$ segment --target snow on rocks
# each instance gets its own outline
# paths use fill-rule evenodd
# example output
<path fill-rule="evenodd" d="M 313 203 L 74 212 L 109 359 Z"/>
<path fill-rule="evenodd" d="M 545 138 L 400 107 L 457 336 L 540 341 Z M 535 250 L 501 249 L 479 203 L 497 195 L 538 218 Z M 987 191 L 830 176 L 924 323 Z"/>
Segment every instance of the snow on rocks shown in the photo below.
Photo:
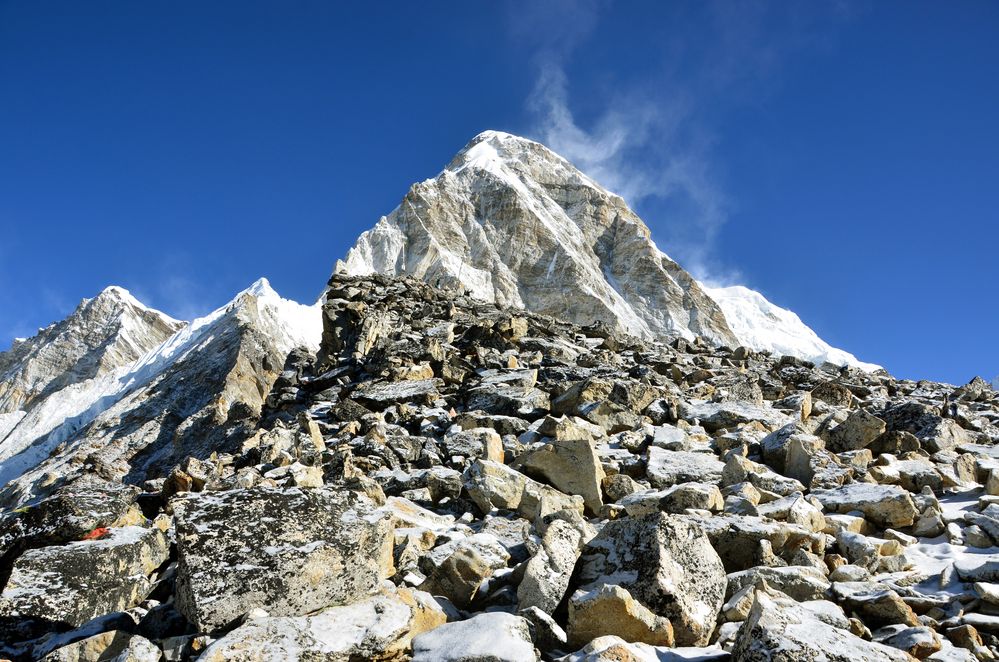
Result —
<path fill-rule="evenodd" d="M 829 512 L 847 513 L 854 511 L 860 511 L 878 525 L 884 527 L 906 527 L 912 525 L 919 513 L 910 493 L 896 486 L 861 483 L 853 483 L 834 489 L 813 490 L 812 494 Z"/>
<path fill-rule="evenodd" d="M 401 659 L 411 651 L 413 638 L 444 624 L 447 617 L 430 595 L 424 592 L 395 587 L 346 606 L 331 607 L 308 616 L 261 616 L 250 620 L 214 642 L 199 658 L 202 662 L 222 662 L 232 660 L 248 662 L 262 662 L 274 660 L 324 660 Z"/>
<path fill-rule="evenodd" d="M 547 528 L 542 539 L 541 546 L 527 564 L 523 577 L 517 589 L 518 604 L 521 609 L 535 607 L 550 615 L 563 600 L 573 570 L 580 553 L 582 538 L 580 531 L 564 520 L 555 520 Z"/>
<path fill-rule="evenodd" d="M 226 626 L 253 609 L 264 606 L 273 616 L 298 616 L 327 606 L 348 603 L 373 592 L 390 571 L 385 557 L 391 558 L 391 521 L 387 514 L 376 511 L 371 502 L 353 493 L 325 490 L 260 488 L 193 494 L 172 501 L 176 522 L 178 559 L 177 574 L 177 604 L 181 612 L 200 629 L 211 631 Z"/>
<path fill-rule="evenodd" d="M 225 362 L 192 363 L 174 377 L 213 412 L 158 441 L 136 444 L 126 463 L 122 446 L 55 454 L 48 465 L 10 489 L 19 507 L 0 514 L 0 577 L 23 577 L 35 554 L 57 555 L 106 539 L 109 530 L 158 525 L 170 554 L 142 579 L 143 590 L 114 605 L 77 592 L 89 620 L 78 628 L 25 615 L 0 618 L 0 653 L 13 659 L 40 657 L 92 637 L 95 647 L 113 631 L 136 632 L 170 660 L 212 658 L 445 659 L 711 659 L 748 651 L 746 623 L 765 624 L 763 640 L 792 642 L 752 658 L 798 659 L 797 650 L 872 659 L 913 654 L 936 660 L 991 659 L 999 649 L 995 566 L 999 561 L 999 451 L 999 399 L 981 383 L 961 387 L 915 382 L 690 340 L 660 343 L 494 306 L 417 280 L 337 276 L 330 281 L 322 313 L 324 339 L 318 351 L 300 346 L 278 357 L 263 337 L 216 326 L 199 360 L 239 342 L 243 365 L 264 369 L 228 374 L 225 388 L 213 375 Z M 159 439 L 176 399 L 119 410 L 134 425 Z M 48 593 L 51 577 L 28 578 L 35 592 Z"/>
<path fill-rule="evenodd" d="M 654 613 L 668 618 L 672 623 L 677 643 L 684 645 L 704 645 L 709 643 L 725 594 L 725 572 L 721 561 L 704 533 L 697 525 L 679 517 L 659 513 L 609 522 L 586 547 L 581 562 L 580 582 L 583 587 L 609 583 L 619 584 Z"/>
<path fill-rule="evenodd" d="M 836 662 L 854 662 L 859 659 L 868 662 L 907 662 L 912 659 L 905 653 L 891 647 L 867 641 L 846 630 L 827 624 L 811 613 L 764 591 L 757 590 L 754 604 L 748 617 L 739 630 L 731 659 L 741 662 L 759 662 L 770 661 L 795 662 L 820 659 Z"/>
<path fill-rule="evenodd" d="M 529 662 L 540 658 L 533 644 L 528 621 L 522 617 L 502 612 L 489 612 L 476 615 L 466 620 L 442 625 L 415 638 L 413 642 L 413 662 Z"/>
<path fill-rule="evenodd" d="M 163 531 L 156 527 L 126 526 L 105 530 L 99 537 L 58 546 L 41 547 L 27 551 L 14 562 L 9 579 L 0 597 L 0 617 L 41 619 L 54 623 L 63 623 L 76 627 L 100 615 L 131 608 L 146 597 L 152 586 L 151 576 L 168 557 L 168 545 Z"/>

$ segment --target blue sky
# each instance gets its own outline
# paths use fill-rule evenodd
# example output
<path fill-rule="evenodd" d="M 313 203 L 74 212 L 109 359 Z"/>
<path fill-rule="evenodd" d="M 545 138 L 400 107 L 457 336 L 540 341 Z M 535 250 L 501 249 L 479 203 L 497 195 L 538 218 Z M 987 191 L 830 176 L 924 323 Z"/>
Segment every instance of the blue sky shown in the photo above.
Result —
<path fill-rule="evenodd" d="M 477 132 L 492 127 L 543 140 L 628 199 L 652 229 L 659 246 L 704 279 L 747 284 L 798 314 L 825 339 L 903 377 L 957 381 L 998 375 L 999 244 L 999 4 L 991 2 L 561 2 L 403 3 L 243 2 L 0 2 L 0 348 L 69 313 L 78 302 L 112 283 L 125 286 L 145 302 L 183 319 L 210 311 L 263 274 L 284 296 L 311 301 L 355 237 L 396 205 L 412 182 L 432 176 Z"/>

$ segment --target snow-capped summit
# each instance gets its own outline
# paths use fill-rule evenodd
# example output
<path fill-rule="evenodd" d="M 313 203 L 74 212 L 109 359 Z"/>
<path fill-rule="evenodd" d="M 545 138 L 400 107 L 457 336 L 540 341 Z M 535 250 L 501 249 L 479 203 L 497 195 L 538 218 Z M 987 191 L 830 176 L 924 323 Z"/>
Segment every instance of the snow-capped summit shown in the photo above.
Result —
<path fill-rule="evenodd" d="M 871 370 L 878 368 L 824 342 L 794 314 L 767 301 L 761 294 L 745 287 L 710 289 L 699 283 L 652 242 L 650 230 L 621 197 L 609 192 L 550 149 L 537 142 L 499 131 L 484 131 L 471 140 L 436 177 L 413 185 L 399 206 L 361 236 L 335 269 L 353 275 L 373 273 L 416 276 L 429 282 L 463 286 L 472 295 L 483 300 L 561 317 L 584 324 L 600 321 L 643 338 L 702 337 L 718 344 L 735 345 Z"/>
<path fill-rule="evenodd" d="M 63 476 L 82 470 L 81 457 L 99 456 L 111 467 L 147 466 L 170 461 L 175 450 L 189 452 L 214 434 L 221 434 L 234 405 L 257 411 L 290 352 L 298 346 L 316 351 L 322 334 L 319 305 L 305 306 L 283 298 L 262 278 L 219 309 L 189 323 L 177 321 L 140 303 L 123 288 L 111 287 L 81 305 L 72 315 L 0 356 L 0 486 L 11 482 L 0 496 L 2 503 L 17 503 L 43 471 L 57 470 Z M 67 444 L 57 457 L 44 461 L 59 444 Z M 191 439 L 185 449 L 180 437 Z"/>
<path fill-rule="evenodd" d="M 738 344 L 720 309 L 691 276 L 655 246 L 649 230 L 620 197 L 604 189 L 563 158 L 538 142 L 489 130 L 475 137 L 435 178 L 413 185 L 398 208 L 361 236 L 336 269 L 351 274 L 378 273 L 415 276 L 436 284 L 461 285 L 472 295 L 485 301 L 527 309 L 584 324 L 602 321 L 617 329 L 646 338 L 666 336 L 702 336 L 715 343 Z"/>
<path fill-rule="evenodd" d="M 0 355 L 0 414 L 7 414 L 30 407 L 33 401 L 70 384 L 99 376 L 134 361 L 181 328 L 184 324 L 159 311 L 147 307 L 139 302 L 125 288 L 110 286 L 91 299 L 84 299 L 72 314 L 62 321 L 40 330 L 36 336 L 14 343 L 10 350 Z"/>

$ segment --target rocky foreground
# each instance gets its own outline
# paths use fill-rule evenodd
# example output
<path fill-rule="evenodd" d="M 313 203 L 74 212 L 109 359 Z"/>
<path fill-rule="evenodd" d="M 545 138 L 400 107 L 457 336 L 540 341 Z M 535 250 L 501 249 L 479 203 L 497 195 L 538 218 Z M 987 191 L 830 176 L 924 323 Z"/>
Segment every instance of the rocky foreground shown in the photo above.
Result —
<path fill-rule="evenodd" d="M 324 333 L 318 355 L 303 349 L 291 352 L 261 411 L 240 414 L 238 430 L 211 438 L 166 473 L 129 485 L 133 472 L 81 472 L 0 518 L 0 653 L 11 659 L 82 660 L 597 660 L 993 660 L 999 648 L 999 397 L 979 378 L 962 387 L 897 380 L 887 375 L 683 340 L 666 345 L 499 308 L 411 279 L 333 276 L 323 313 Z M 183 457 L 187 437 L 179 431 L 156 443 Z"/>

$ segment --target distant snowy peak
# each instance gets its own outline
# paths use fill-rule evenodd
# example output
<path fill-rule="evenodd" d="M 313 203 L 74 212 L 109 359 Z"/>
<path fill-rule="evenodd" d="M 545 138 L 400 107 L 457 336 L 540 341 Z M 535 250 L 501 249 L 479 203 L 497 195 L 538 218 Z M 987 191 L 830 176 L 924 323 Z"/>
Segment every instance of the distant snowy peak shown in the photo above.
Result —
<path fill-rule="evenodd" d="M 85 300 L 72 316 L 48 328 L 22 346 L 0 354 L 0 365 L 9 367 L 1 374 L 16 376 L 0 383 L 0 396 L 13 405 L 12 395 L 26 390 L 25 384 L 35 384 L 36 395 L 22 407 L 0 412 L 0 486 L 34 468 L 60 443 L 76 439 L 83 430 L 107 417 L 113 422 L 121 419 L 120 413 L 143 405 L 149 399 L 163 396 L 162 384 L 168 375 L 180 373 L 186 376 L 175 381 L 181 389 L 201 389 L 223 377 L 235 380 L 250 378 L 253 383 L 243 389 L 249 399 L 260 398 L 267 388 L 253 372 L 263 370 L 256 360 L 233 364 L 213 364 L 240 351 L 247 343 L 256 352 L 264 351 L 277 371 L 290 351 L 303 346 L 314 352 L 318 349 L 322 330 L 320 305 L 301 305 L 277 295 L 266 279 L 260 279 L 219 309 L 190 323 L 179 322 L 143 305 L 122 288 L 108 288 L 92 300 Z M 97 370 L 80 368 L 92 367 L 116 343 L 129 348 L 130 353 L 117 352 L 117 358 L 132 357 Z M 213 393 L 173 393 L 172 397 L 185 403 Z M 67 348 L 81 355 L 62 362 L 51 360 L 51 355 L 66 356 Z M 119 415 L 108 416 L 107 412 L 117 410 Z"/>
<path fill-rule="evenodd" d="M 741 286 L 711 288 L 702 283 L 702 287 L 721 307 L 731 328 L 741 343 L 755 350 L 764 350 L 775 354 L 796 356 L 820 364 L 827 361 L 834 364 L 853 366 L 869 372 L 882 368 L 877 365 L 860 361 L 854 355 L 831 346 L 820 338 L 813 330 L 803 323 L 797 314 L 773 304 L 757 291 Z"/>
<path fill-rule="evenodd" d="M 433 284 L 461 286 L 474 297 L 503 306 L 523 308 L 585 325 L 600 321 L 618 330 L 649 339 L 662 336 L 703 337 L 716 343 L 731 344 L 736 340 L 718 306 L 690 275 L 655 246 L 648 228 L 620 197 L 609 192 L 544 145 L 502 132 L 488 131 L 476 136 L 436 177 L 413 185 L 398 207 L 361 236 L 336 269 L 355 276 L 375 273 L 415 276 Z"/>
<path fill-rule="evenodd" d="M 35 400 L 70 384 L 100 376 L 134 361 L 184 326 L 181 322 L 142 304 L 121 287 L 109 287 L 92 299 L 84 299 L 66 319 L 40 330 L 34 337 L 16 342 L 9 351 L 0 354 L 0 413 L 9 413 L 31 407 Z"/>

